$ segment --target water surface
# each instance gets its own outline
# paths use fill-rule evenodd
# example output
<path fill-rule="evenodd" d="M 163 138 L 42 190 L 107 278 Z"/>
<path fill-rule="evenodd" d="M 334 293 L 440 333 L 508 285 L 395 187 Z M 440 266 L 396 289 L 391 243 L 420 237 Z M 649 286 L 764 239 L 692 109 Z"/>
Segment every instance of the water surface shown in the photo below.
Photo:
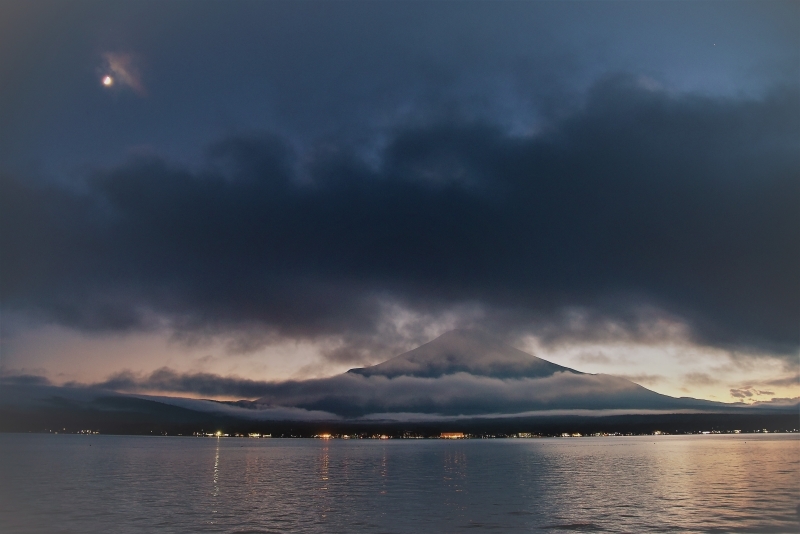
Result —
<path fill-rule="evenodd" d="M 800 438 L 796 435 L 731 435 L 505 440 L 329 440 L 51 435 L 5 435 L 0 435 L 0 532 L 84 533 L 91 532 L 140 533 L 250 532 L 456 532 L 490 530 L 498 532 L 797 532 L 800 497 Z"/>

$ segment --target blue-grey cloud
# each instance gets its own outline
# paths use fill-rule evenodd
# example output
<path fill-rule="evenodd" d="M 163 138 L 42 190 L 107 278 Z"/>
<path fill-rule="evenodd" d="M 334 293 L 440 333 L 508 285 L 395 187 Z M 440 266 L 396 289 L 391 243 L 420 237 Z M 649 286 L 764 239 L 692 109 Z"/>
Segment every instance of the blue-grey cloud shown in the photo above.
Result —
<path fill-rule="evenodd" d="M 550 340 L 603 337 L 606 322 L 613 321 L 634 337 L 647 338 L 647 312 L 687 323 L 694 341 L 721 347 L 753 348 L 794 357 L 797 339 L 800 250 L 800 212 L 798 87 L 782 87 L 757 100 L 675 94 L 644 87 L 635 78 L 621 75 L 605 79 L 593 88 L 584 107 L 533 136 L 513 136 L 490 124 L 456 120 L 394 132 L 376 164 L 364 160 L 348 145 L 334 145 L 301 160 L 283 137 L 272 135 L 229 138 L 210 148 L 206 166 L 194 170 L 153 157 L 134 158 L 124 165 L 92 172 L 79 187 L 49 184 L 5 172 L 0 179 L 0 236 L 3 309 L 89 331 L 123 331 L 167 327 L 189 336 L 223 332 L 303 338 L 348 335 L 356 352 L 378 341 L 387 301 L 409 310 L 433 314 L 465 303 L 479 306 L 486 324 L 498 332 L 537 333 Z M 582 309 L 582 330 L 563 319 L 565 309 Z"/>

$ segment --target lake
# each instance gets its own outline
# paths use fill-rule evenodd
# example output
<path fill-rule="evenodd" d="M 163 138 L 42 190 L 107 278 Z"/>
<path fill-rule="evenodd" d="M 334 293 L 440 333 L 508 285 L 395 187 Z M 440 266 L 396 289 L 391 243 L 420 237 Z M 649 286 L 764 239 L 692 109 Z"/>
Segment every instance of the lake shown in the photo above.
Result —
<path fill-rule="evenodd" d="M 502 532 L 799 532 L 798 507 L 800 500 L 800 435 L 787 434 L 662 436 L 480 440 L 330 440 L 2 434 L 0 442 L 0 533 L 82 533 L 95 532 L 134 533 L 148 532 L 179 533 L 214 532 L 239 533 L 296 532 L 457 532 L 490 530 Z"/>

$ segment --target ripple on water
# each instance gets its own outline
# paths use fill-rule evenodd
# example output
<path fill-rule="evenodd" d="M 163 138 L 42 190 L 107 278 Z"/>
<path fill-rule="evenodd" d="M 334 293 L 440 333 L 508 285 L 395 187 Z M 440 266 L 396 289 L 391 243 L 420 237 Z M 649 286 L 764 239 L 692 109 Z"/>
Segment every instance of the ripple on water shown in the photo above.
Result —
<path fill-rule="evenodd" d="M 424 440 L 368 441 L 266 440 L 47 435 L 0 435 L 0 453 L 4 459 L 0 489 L 0 529 L 3 533 L 42 532 L 150 532 L 183 533 L 206 532 L 246 533 L 359 531 L 364 532 L 479 531 L 518 532 L 797 532 L 800 528 L 800 438 L 792 435 L 734 436 L 661 436 L 653 448 L 653 437 L 457 441 Z"/>

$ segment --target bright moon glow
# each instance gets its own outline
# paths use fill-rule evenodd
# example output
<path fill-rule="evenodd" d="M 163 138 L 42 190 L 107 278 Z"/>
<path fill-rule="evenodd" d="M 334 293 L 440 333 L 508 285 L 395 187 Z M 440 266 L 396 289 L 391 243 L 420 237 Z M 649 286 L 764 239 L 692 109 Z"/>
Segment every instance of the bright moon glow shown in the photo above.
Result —
<path fill-rule="evenodd" d="M 107 87 L 109 87 L 113 85 L 114 81 L 112 77 L 107 75 L 102 78 L 102 84 Z"/>

